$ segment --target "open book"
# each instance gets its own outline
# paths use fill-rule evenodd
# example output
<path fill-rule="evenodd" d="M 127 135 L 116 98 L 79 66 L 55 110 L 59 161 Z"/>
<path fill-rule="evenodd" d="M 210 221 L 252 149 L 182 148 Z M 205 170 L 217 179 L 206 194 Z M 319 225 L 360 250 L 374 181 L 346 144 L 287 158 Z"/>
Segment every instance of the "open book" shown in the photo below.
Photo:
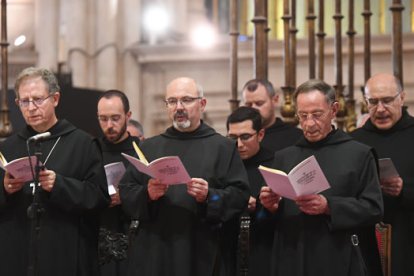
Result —
<path fill-rule="evenodd" d="M 162 183 L 170 185 L 179 184 L 183 184 L 189 182 L 191 179 L 183 164 L 178 156 L 172 156 L 162 157 L 155 160 L 149 163 L 148 162 L 142 152 L 138 147 L 134 141 L 133 143 L 134 147 L 139 157 L 139 159 L 124 153 L 121 153 L 137 170 L 150 176 L 153 178 L 161 180 Z"/>
<path fill-rule="evenodd" d="M 378 160 L 379 162 L 379 169 L 380 179 L 384 179 L 394 177 L 398 177 L 399 175 L 399 174 L 392 161 L 390 158 L 383 158 Z"/>
<path fill-rule="evenodd" d="M 285 172 L 263 166 L 259 166 L 259 170 L 263 176 L 267 185 L 272 189 L 272 191 L 281 196 L 287 198 L 294 200 L 299 196 L 305 195 L 316 194 L 331 187 L 328 182 L 315 157 L 312 155 L 298 164 L 287 175 Z"/>
<path fill-rule="evenodd" d="M 29 157 L 24 157 L 16 159 L 8 163 L 2 153 L 0 153 L 0 167 L 9 173 L 12 177 L 21 179 L 26 182 L 28 181 L 32 181 L 33 179 L 34 171 L 32 175 L 32 173 L 30 164 L 29 159 Z M 31 162 L 32 160 L 33 169 L 36 165 L 37 156 L 31 156 Z"/>
<path fill-rule="evenodd" d="M 126 170 L 124 164 L 121 162 L 114 162 L 116 163 L 111 163 L 104 166 L 105 171 L 107 180 L 108 187 L 108 191 L 109 195 L 111 195 L 116 194 L 119 183 L 123 176 Z"/>

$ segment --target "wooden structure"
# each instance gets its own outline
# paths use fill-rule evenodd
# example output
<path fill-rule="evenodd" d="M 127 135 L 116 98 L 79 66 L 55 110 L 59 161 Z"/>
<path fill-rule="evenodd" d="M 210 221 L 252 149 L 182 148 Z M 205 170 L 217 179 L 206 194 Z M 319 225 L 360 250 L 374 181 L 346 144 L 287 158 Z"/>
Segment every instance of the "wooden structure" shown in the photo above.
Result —
<path fill-rule="evenodd" d="M 378 223 L 376 225 L 376 236 L 379 250 L 380 254 L 381 263 L 384 276 L 391 276 L 391 240 L 392 228 L 390 224 Z"/>
<path fill-rule="evenodd" d="M 0 138 L 4 138 L 8 136 L 12 133 L 12 126 L 9 117 L 9 110 L 7 98 L 8 84 L 8 48 L 9 44 L 7 40 L 7 0 L 1 0 L 1 40 L 0 44 L 1 52 L 1 78 L 2 84 L 0 94 Z"/>
<path fill-rule="evenodd" d="M 325 14 L 324 5 L 324 0 L 319 0 L 319 7 L 318 14 L 315 14 L 314 0 L 307 0 L 306 25 L 307 29 L 308 49 L 309 79 L 315 78 L 324 79 L 324 57 L 325 41 L 324 21 L 331 15 L 335 28 L 334 39 L 334 62 L 335 88 L 339 105 L 339 110 L 337 114 L 337 127 L 349 131 L 355 130 L 357 121 L 356 102 L 354 95 L 355 37 L 356 33 L 354 25 L 355 18 L 354 5 L 354 0 L 349 0 L 347 13 L 341 12 L 341 0 L 334 0 L 334 15 Z M 292 95 L 296 87 L 296 48 L 297 44 L 296 35 L 297 31 L 296 20 L 296 0 L 283 0 L 283 41 L 284 85 L 280 88 L 283 92 L 284 103 L 281 109 L 281 114 L 286 122 L 297 125 L 295 118 L 295 108 L 292 99 Z M 259 79 L 268 79 L 268 51 L 267 24 L 266 15 L 267 0 L 255 0 L 255 18 L 251 21 L 255 24 L 254 47 L 254 76 Z M 400 0 L 393 0 L 391 8 L 393 26 L 392 33 L 392 64 L 394 75 L 403 82 L 402 31 L 402 12 L 404 8 Z M 364 29 L 363 37 L 364 53 L 363 62 L 365 82 L 371 77 L 371 39 L 370 18 L 372 14 L 370 7 L 370 0 L 364 0 L 364 8 L 362 13 Z M 384 275 L 389 276 L 391 265 L 391 226 L 381 223 L 376 225 L 376 231 Z M 234 29 L 237 23 L 233 21 L 237 12 L 236 0 L 234 0 L 230 10 L 232 21 L 231 33 L 232 39 L 231 49 L 232 56 L 231 61 L 232 91 L 233 99 L 229 100 L 234 104 L 238 104 L 237 95 L 237 67 L 237 43 L 234 38 L 238 32 Z M 343 81 L 343 44 L 342 21 L 344 14 L 348 15 L 347 38 L 348 76 L 347 87 Z M 246 252 L 240 252 L 240 263 L 246 264 Z M 242 265 L 239 271 L 241 275 L 247 275 L 248 267 Z M 241 232 L 245 233 L 249 226 L 244 223 Z M 367 113 L 366 106 L 363 102 L 361 113 Z M 318 30 L 315 34 L 315 23 L 316 19 L 318 24 Z M 316 39 L 318 44 L 316 56 Z M 241 246 L 241 251 L 247 246 Z M 316 75 L 316 61 L 318 70 Z M 246 244 L 245 239 L 240 239 Z M 233 109 L 237 105 L 232 105 Z"/>
<path fill-rule="evenodd" d="M 354 0 L 347 1 L 347 11 L 341 11 L 341 0 L 334 0 L 334 14 L 326 14 L 324 7 L 325 0 L 319 0 L 318 4 L 319 8 L 316 14 L 314 0 L 306 0 L 306 30 L 308 45 L 309 78 L 315 78 L 324 79 L 324 66 L 325 62 L 324 55 L 326 34 L 324 28 L 324 23 L 330 19 L 335 27 L 334 38 L 334 67 L 335 81 L 333 85 L 336 91 L 340 108 L 337 115 L 337 124 L 339 128 L 351 131 L 355 129 L 357 120 L 356 104 L 354 92 L 355 37 L 356 33 L 354 25 L 355 19 Z M 283 37 L 284 85 L 280 88 L 283 92 L 284 103 L 281 109 L 281 114 L 285 121 L 296 125 L 294 105 L 293 107 L 292 95 L 296 87 L 296 54 L 297 40 L 296 35 L 298 31 L 296 23 L 296 0 L 283 0 Z M 252 21 L 254 25 L 254 77 L 261 79 L 268 79 L 268 38 L 267 15 L 275 11 L 267 11 L 267 0 L 255 0 L 255 15 Z M 403 82 L 402 31 L 402 12 L 404 8 L 400 0 L 393 0 L 390 8 L 392 19 L 392 64 L 394 75 Z M 363 37 L 364 45 L 364 81 L 368 80 L 371 74 L 371 29 L 370 21 L 372 13 L 370 9 L 370 0 L 363 0 L 364 9 L 362 13 L 364 29 Z M 237 88 L 233 85 L 237 80 L 237 67 L 234 60 L 237 56 L 237 43 L 232 42 L 231 47 L 232 57 L 231 61 L 232 91 L 232 103 L 238 103 L 237 96 Z M 344 48 L 343 41 L 345 36 L 342 32 L 342 20 L 346 15 L 349 19 L 346 33 L 348 42 L 346 49 L 348 61 L 348 75 L 347 86 L 343 80 L 343 66 Z M 236 4 L 232 4 L 230 11 L 232 22 L 231 37 L 239 33 L 232 28 L 238 24 L 232 21 L 238 12 Z M 367 112 L 365 103 L 361 103 L 363 113 Z"/>

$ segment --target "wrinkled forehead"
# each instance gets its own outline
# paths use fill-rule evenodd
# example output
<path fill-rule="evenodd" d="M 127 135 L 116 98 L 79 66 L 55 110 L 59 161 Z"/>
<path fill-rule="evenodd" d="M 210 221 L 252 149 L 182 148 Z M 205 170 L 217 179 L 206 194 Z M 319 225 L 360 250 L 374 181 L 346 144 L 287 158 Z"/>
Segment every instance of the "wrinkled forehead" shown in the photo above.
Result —
<path fill-rule="evenodd" d="M 189 79 L 181 79 L 171 82 L 167 87 L 166 94 L 166 98 L 172 98 L 170 97 L 179 98 L 187 96 L 192 97 L 197 97 L 198 95 L 197 86 L 195 82 Z"/>
<path fill-rule="evenodd" d="M 372 81 L 368 82 L 366 87 L 365 88 L 365 96 L 369 98 L 379 98 L 395 96 L 399 92 L 398 89 L 397 85 L 393 80 L 389 79 L 386 79 L 388 80 L 382 80 Z"/>
<path fill-rule="evenodd" d="M 298 112 L 309 112 L 323 110 L 327 110 L 329 109 L 331 104 L 329 104 L 324 94 L 318 90 L 312 90 L 301 93 L 298 94 L 296 100 L 296 108 Z"/>
<path fill-rule="evenodd" d="M 19 85 L 18 91 L 16 91 L 16 95 L 19 97 L 30 94 L 36 94 L 37 96 L 50 94 L 48 90 L 48 86 L 44 80 L 39 76 L 29 76 L 23 79 L 22 79 Z"/>

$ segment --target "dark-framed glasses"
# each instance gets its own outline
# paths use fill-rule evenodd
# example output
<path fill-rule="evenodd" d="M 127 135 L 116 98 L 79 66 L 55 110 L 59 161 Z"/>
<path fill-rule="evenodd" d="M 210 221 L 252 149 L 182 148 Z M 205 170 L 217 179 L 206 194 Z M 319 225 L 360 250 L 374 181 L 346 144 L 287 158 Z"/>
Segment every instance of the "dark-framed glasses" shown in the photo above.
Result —
<path fill-rule="evenodd" d="M 298 112 L 296 115 L 297 119 L 301 122 L 304 122 L 308 120 L 319 121 L 325 118 L 329 112 L 327 111 L 317 111 L 315 112 L 310 113 L 302 112 Z"/>
<path fill-rule="evenodd" d="M 227 137 L 233 140 L 237 141 L 239 139 L 242 141 L 246 141 L 250 139 L 255 135 L 257 134 L 257 132 L 255 133 L 244 133 L 240 135 L 228 134 Z"/>
<path fill-rule="evenodd" d="M 102 115 L 98 115 L 98 120 L 103 123 L 108 123 L 106 122 L 110 121 L 114 123 L 119 123 L 121 119 L 122 116 L 118 114 L 109 116 Z"/>
<path fill-rule="evenodd" d="M 48 94 L 50 95 L 44 98 L 38 97 L 40 98 L 33 98 L 32 100 L 26 99 L 19 99 L 16 101 L 19 106 L 23 108 L 27 108 L 31 105 L 29 104 L 32 103 L 37 107 L 41 106 L 46 100 L 54 95 L 55 94 Z"/>
<path fill-rule="evenodd" d="M 185 96 L 187 97 L 177 98 L 169 98 L 165 100 L 166 106 L 169 107 L 173 107 L 177 106 L 178 102 L 179 102 L 184 106 L 188 106 L 195 102 L 197 100 L 202 99 L 202 97 L 191 97 Z"/>
<path fill-rule="evenodd" d="M 367 103 L 371 106 L 377 106 L 380 102 L 384 105 L 388 106 L 392 104 L 395 100 L 401 93 L 402 92 L 398 92 L 395 96 L 384 97 L 380 98 L 366 98 Z"/>

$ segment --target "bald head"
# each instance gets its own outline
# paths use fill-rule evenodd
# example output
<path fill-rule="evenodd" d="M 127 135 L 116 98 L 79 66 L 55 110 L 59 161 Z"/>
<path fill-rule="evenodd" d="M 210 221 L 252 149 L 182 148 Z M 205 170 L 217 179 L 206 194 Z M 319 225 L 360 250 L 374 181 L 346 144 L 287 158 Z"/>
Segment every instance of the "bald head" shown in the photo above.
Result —
<path fill-rule="evenodd" d="M 196 130 L 200 124 L 202 112 L 203 112 L 207 101 L 203 97 L 203 93 L 201 88 L 194 79 L 183 77 L 172 80 L 167 86 L 166 93 L 166 98 L 169 116 L 173 123 L 173 126 L 178 130 L 184 132 L 190 132 Z"/>
<path fill-rule="evenodd" d="M 201 88 L 196 82 L 194 79 L 186 77 L 181 77 L 171 81 L 167 86 L 167 99 L 168 97 L 168 92 L 172 90 L 177 91 L 186 91 L 186 92 L 194 94 L 194 97 L 203 96 L 203 93 Z"/>
<path fill-rule="evenodd" d="M 402 109 L 404 102 L 405 94 L 402 88 L 401 83 L 394 75 L 386 73 L 382 73 L 372 76 L 367 82 L 365 88 L 365 97 L 367 101 L 371 122 L 379 129 L 385 130 L 391 128 L 399 121 L 402 115 Z"/>
<path fill-rule="evenodd" d="M 402 87 L 401 83 L 398 78 L 397 79 L 394 75 L 387 73 L 380 73 L 371 77 L 367 82 L 365 88 L 365 94 L 370 93 L 370 90 L 376 89 L 377 90 L 393 90 L 398 93 L 402 91 Z"/>

